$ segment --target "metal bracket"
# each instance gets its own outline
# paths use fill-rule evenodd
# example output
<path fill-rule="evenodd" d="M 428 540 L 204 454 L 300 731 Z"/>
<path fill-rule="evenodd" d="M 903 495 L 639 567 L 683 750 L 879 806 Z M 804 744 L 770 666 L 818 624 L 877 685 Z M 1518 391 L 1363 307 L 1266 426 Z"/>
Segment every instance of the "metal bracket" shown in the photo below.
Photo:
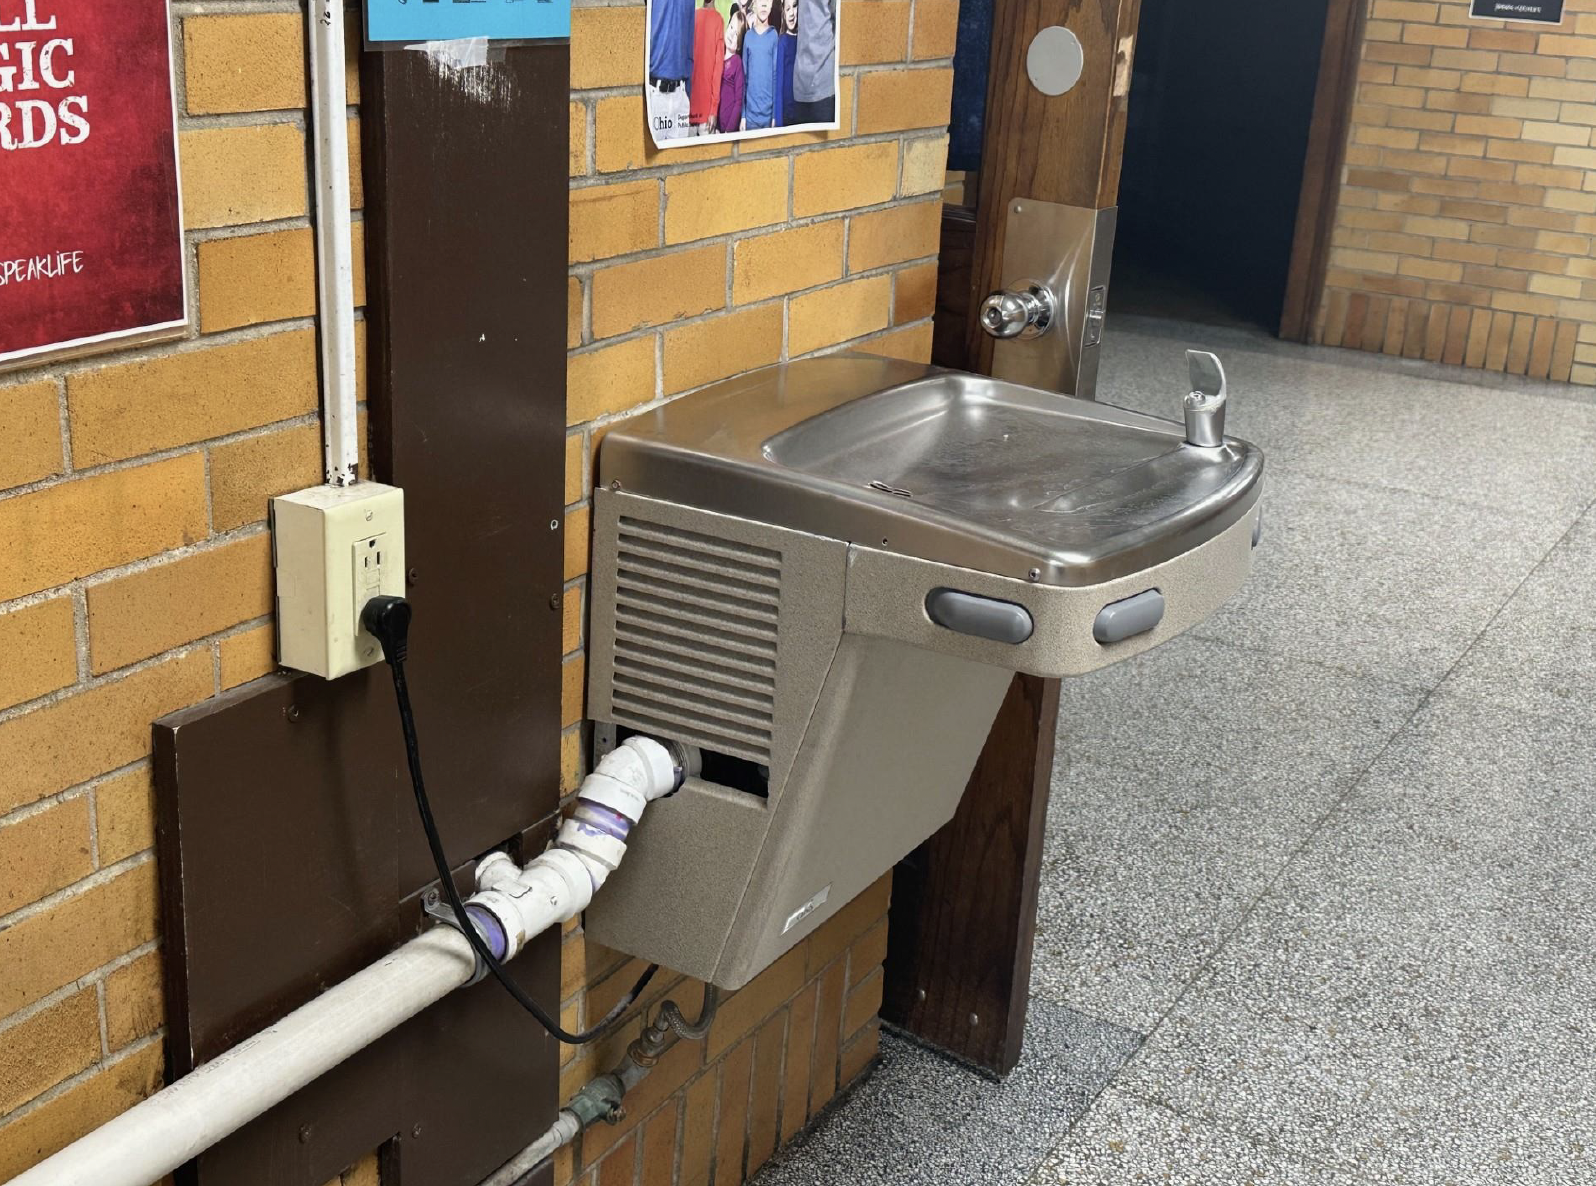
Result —
<path fill-rule="evenodd" d="M 1032 338 L 1000 340 L 994 344 L 993 377 L 1085 398 L 1095 398 L 1099 350 L 1106 310 L 1109 275 L 1118 208 L 1096 210 L 1021 198 L 1010 203 L 1005 231 L 1001 290 L 1014 288 L 1028 282 L 1041 284 L 1055 296 L 1058 308 L 1048 331 Z"/>
<path fill-rule="evenodd" d="M 457 917 L 451 905 L 444 901 L 440 890 L 432 887 L 424 893 L 422 899 L 423 913 L 441 924 L 449 926 L 457 930 L 462 930 Z M 479 953 L 473 948 L 475 964 L 473 974 L 467 985 L 474 985 L 485 979 L 488 974 L 488 966 Z M 487 937 L 473 919 L 472 926 L 486 943 Z"/>

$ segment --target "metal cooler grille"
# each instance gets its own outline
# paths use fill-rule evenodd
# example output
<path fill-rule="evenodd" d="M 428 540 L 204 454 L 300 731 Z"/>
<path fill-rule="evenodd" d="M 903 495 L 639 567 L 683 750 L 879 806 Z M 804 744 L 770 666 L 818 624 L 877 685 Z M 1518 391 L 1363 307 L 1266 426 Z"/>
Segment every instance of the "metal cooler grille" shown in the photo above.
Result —
<path fill-rule="evenodd" d="M 619 519 L 612 706 L 615 722 L 768 765 L 773 727 L 782 553 L 624 516 Z"/>

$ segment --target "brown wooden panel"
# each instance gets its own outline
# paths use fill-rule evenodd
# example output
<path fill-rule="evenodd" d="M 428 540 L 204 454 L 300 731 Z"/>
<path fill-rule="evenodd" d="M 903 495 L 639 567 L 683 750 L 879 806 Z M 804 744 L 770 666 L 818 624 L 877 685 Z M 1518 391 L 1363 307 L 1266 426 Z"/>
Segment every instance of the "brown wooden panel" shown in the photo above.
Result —
<path fill-rule="evenodd" d="M 481 852 L 546 826 L 558 810 L 563 492 L 568 46 L 554 43 L 509 49 L 502 62 L 455 75 L 408 51 L 365 56 L 362 118 L 368 226 L 371 455 L 374 475 L 405 488 L 410 595 L 416 609 L 409 664 L 429 788 L 447 850 L 462 867 Z M 311 677 L 273 676 L 162 722 L 156 728 L 158 827 L 172 1072 L 180 1074 L 233 1045 L 416 932 L 420 893 L 434 877 L 410 798 L 389 674 L 381 667 L 329 684 Z M 558 1046 L 494 984 L 488 981 L 453 995 L 207 1153 L 180 1176 L 203 1186 L 319 1186 L 358 1157 L 382 1145 L 389 1186 L 473 1186 L 551 1122 L 557 1106 Z M 559 934 L 550 934 L 514 964 L 516 979 L 558 1012 Z"/>
<path fill-rule="evenodd" d="M 1368 5 L 1362 0 L 1329 0 L 1313 115 L 1310 125 L 1293 247 L 1279 330 L 1281 339 L 1309 342 L 1324 292 L 1334 222 L 1339 201 L 1346 142 Z"/>

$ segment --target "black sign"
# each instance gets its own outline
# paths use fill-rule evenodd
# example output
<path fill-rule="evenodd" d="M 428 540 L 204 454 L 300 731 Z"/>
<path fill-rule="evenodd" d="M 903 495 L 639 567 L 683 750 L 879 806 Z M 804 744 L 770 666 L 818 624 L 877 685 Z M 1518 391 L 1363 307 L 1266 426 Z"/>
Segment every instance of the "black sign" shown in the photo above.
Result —
<path fill-rule="evenodd" d="M 1475 18 L 1555 24 L 1561 24 L 1565 0 L 1471 0 L 1471 16 Z"/>

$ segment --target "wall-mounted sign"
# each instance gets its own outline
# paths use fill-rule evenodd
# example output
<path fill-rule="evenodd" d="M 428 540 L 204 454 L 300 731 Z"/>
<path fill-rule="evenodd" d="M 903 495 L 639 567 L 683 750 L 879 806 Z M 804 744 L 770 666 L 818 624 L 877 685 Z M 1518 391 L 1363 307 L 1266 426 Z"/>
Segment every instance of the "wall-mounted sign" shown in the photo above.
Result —
<path fill-rule="evenodd" d="M 0 366 L 56 351 L 78 351 L 173 330 L 187 323 L 168 0 L 0 0 Z"/>
<path fill-rule="evenodd" d="M 408 43 L 473 39 L 512 40 L 569 38 L 571 25 L 570 0 L 365 0 L 367 42 Z"/>
<path fill-rule="evenodd" d="M 646 116 L 655 147 L 666 148 L 838 127 L 839 61 L 839 0 L 648 0 Z"/>
<path fill-rule="evenodd" d="M 1472 0 L 1470 14 L 1473 18 L 1555 24 L 1561 24 L 1565 0 Z"/>

